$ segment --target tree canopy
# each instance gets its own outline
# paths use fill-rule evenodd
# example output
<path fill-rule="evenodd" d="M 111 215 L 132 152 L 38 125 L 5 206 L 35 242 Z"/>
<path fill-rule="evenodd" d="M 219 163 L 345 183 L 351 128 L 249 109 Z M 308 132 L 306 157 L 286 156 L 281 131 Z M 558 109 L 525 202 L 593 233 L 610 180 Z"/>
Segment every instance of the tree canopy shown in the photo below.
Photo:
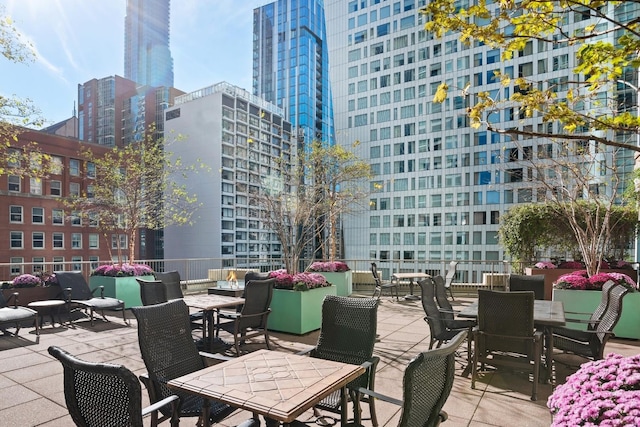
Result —
<path fill-rule="evenodd" d="M 590 139 L 603 144 L 640 151 L 635 139 L 640 132 L 640 119 L 634 111 L 637 105 L 640 43 L 640 19 L 637 12 L 638 1 L 568 0 L 545 1 L 533 0 L 499 0 L 491 1 L 431 0 L 423 11 L 427 18 L 425 29 L 440 38 L 455 34 L 463 44 L 470 46 L 483 44 L 500 50 L 501 60 L 505 61 L 537 51 L 560 52 L 560 48 L 569 47 L 568 61 L 559 63 L 558 67 L 573 67 L 572 79 L 560 79 L 549 73 L 549 69 L 533 71 L 533 59 L 531 69 L 521 68 L 510 73 L 497 69 L 494 77 L 505 88 L 511 88 L 508 96 L 501 96 L 503 91 L 491 92 L 473 87 L 469 81 L 463 88 L 458 88 L 463 96 L 470 96 L 474 98 L 468 110 L 472 127 L 486 126 L 489 131 L 524 137 L 545 137 L 568 140 L 582 140 L 587 133 Z M 543 123 L 559 123 L 558 129 L 554 131 L 545 126 L 534 128 L 521 126 L 506 128 L 491 120 L 491 115 L 510 108 L 516 109 L 519 119 L 540 117 Z M 448 95 L 452 82 L 441 82 L 433 101 L 442 102 Z M 614 90 L 623 95 L 612 97 Z"/>

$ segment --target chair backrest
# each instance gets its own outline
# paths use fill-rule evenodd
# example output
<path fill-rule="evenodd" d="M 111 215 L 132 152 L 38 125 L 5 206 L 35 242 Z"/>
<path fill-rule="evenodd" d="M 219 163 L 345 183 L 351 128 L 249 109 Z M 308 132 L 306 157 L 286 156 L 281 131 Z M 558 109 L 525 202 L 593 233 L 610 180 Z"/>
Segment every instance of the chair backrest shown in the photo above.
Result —
<path fill-rule="evenodd" d="M 269 276 L 269 272 L 263 272 L 249 271 L 245 274 L 244 279 L 246 284 L 247 283 L 254 280 L 266 280 L 270 278 Z"/>
<path fill-rule="evenodd" d="M 376 286 L 381 286 L 381 279 L 377 270 L 377 267 L 376 263 L 371 263 L 371 270 Z"/>
<path fill-rule="evenodd" d="M 611 291 L 614 287 L 616 283 L 610 280 L 603 285 L 601 294 L 601 298 L 600 302 L 591 315 L 589 320 L 594 322 L 588 324 L 588 329 L 593 331 L 604 314 L 609 304 L 610 297 Z"/>
<path fill-rule="evenodd" d="M 101 363 L 92 363 L 78 359 L 60 348 L 52 346 L 47 349 L 50 354 L 61 362 L 63 366 L 64 390 L 66 405 L 71 416 L 76 425 L 81 427 L 122 426 L 143 427 L 141 387 L 138 378 L 128 369 L 121 365 Z"/>
<path fill-rule="evenodd" d="M 446 293 L 445 280 L 442 276 L 438 275 L 433 277 L 432 277 L 435 287 L 435 297 L 438 305 L 443 311 L 443 317 L 446 319 L 454 319 L 453 308 L 448 299 Z"/>
<path fill-rule="evenodd" d="M 447 330 L 444 318 L 435 301 L 435 289 L 433 279 L 425 278 L 417 282 L 421 289 L 421 302 L 426 316 L 425 318 L 430 328 L 432 337 L 437 339 L 443 335 Z"/>
<path fill-rule="evenodd" d="M 60 286 L 63 291 L 69 287 L 71 290 L 71 300 L 88 300 L 94 297 L 81 271 L 71 271 L 67 272 L 63 271 L 56 271 L 55 274 Z"/>
<path fill-rule="evenodd" d="M 180 395 L 181 405 L 181 417 L 186 411 L 186 407 L 192 408 L 196 416 L 202 405 L 202 399 L 187 394 L 177 393 L 166 386 L 167 381 L 195 371 L 204 368 L 204 363 L 192 338 L 188 307 L 182 299 L 176 299 L 165 303 L 147 306 L 132 307 L 131 310 L 137 319 L 138 327 L 138 338 L 141 354 L 158 401 L 174 394 Z"/>
<path fill-rule="evenodd" d="M 595 328 L 596 333 L 592 335 L 597 336 L 598 342 L 594 345 L 601 345 L 605 342 L 607 333 L 612 332 L 620 318 L 622 313 L 622 305 L 624 296 L 629 292 L 629 289 L 619 284 L 615 284 L 611 289 L 609 293 L 609 301 L 600 321 Z M 603 349 L 598 349 L 600 353 Z"/>
<path fill-rule="evenodd" d="M 165 285 L 166 291 L 166 296 L 167 300 L 183 298 L 183 294 L 181 286 L 181 279 L 179 271 L 171 271 L 167 272 L 159 273 L 154 273 L 155 280 L 160 280 Z"/>
<path fill-rule="evenodd" d="M 140 293 L 142 304 L 145 306 L 167 302 L 167 291 L 165 285 L 162 281 L 158 280 L 147 280 L 136 278 L 140 288 Z"/>
<path fill-rule="evenodd" d="M 455 351 L 462 344 L 467 334 L 465 330 L 456 335 L 453 339 L 439 349 L 431 350 L 421 353 L 410 362 L 404 373 L 403 382 L 403 406 L 399 423 L 399 427 L 420 426 L 436 426 L 440 423 L 439 414 L 450 394 L 454 380 L 455 368 Z"/>
<path fill-rule="evenodd" d="M 456 261 L 451 261 L 448 266 L 447 271 L 445 278 L 445 287 L 450 287 L 456 275 L 458 262 Z"/>
<path fill-rule="evenodd" d="M 241 311 L 241 315 L 238 320 L 240 323 L 239 327 L 242 329 L 249 328 L 266 328 L 267 316 L 257 316 L 255 315 L 266 313 L 270 311 L 270 306 L 273 293 L 273 288 L 275 284 L 275 279 L 267 279 L 265 280 L 252 280 L 245 283 L 244 297 L 245 301 Z"/>
<path fill-rule="evenodd" d="M 520 338 L 532 337 L 534 332 L 533 314 L 534 310 L 534 292 L 530 291 L 510 292 L 483 290 L 478 290 L 478 329 L 481 333 L 478 342 L 483 350 L 508 351 L 523 354 L 530 354 L 532 347 L 530 343 Z"/>
<path fill-rule="evenodd" d="M 544 300 L 544 289 L 545 275 L 517 275 L 511 274 L 509 277 L 509 291 L 533 291 L 536 300 Z"/>

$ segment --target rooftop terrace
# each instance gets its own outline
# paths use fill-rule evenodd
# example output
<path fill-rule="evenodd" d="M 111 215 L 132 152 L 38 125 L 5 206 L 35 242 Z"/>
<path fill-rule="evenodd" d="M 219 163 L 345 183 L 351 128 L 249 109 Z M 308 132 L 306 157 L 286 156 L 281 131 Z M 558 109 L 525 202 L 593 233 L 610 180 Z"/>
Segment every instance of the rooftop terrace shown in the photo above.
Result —
<path fill-rule="evenodd" d="M 36 426 L 65 427 L 74 425 L 65 407 L 61 364 L 46 353 L 49 345 L 56 345 L 85 360 L 123 364 L 137 374 L 145 372 L 138 345 L 135 317 L 129 314 L 130 326 L 124 325 L 118 313 L 112 314 L 108 323 L 98 321 L 93 329 L 85 320 L 78 321 L 71 327 L 45 324 L 38 341 L 32 327 L 21 329 L 18 337 L 8 336 L 0 337 L 0 418 L 3 426 Z M 540 384 L 538 402 L 529 401 L 531 387 L 526 375 L 501 372 L 484 375 L 472 391 L 470 377 L 463 370 L 465 361 L 460 358 L 452 392 L 444 408 L 450 416 L 444 426 L 548 426 L 552 420 L 545 403 L 552 390 L 551 385 Z M 386 296 L 381 299 L 378 314 L 378 329 L 379 339 L 373 352 L 382 359 L 377 369 L 376 391 L 395 397 L 402 398 L 402 373 L 409 360 L 419 352 L 428 350 L 430 329 L 423 319 L 424 313 L 419 301 L 395 301 Z M 313 346 L 317 338 L 317 331 L 303 336 L 272 333 L 272 349 L 293 352 Z M 380 401 L 376 403 L 380 426 L 396 426 L 399 418 L 399 407 Z M 605 353 L 615 352 L 625 355 L 640 354 L 640 341 L 613 339 L 608 345 Z M 221 425 L 232 426 L 251 417 L 249 412 L 237 411 Z M 573 370 L 558 363 L 556 369 L 559 383 Z M 248 341 L 244 349 L 250 351 L 264 347 L 263 340 Z M 466 305 L 475 298 L 456 296 L 454 305 Z M 194 419 L 184 419 L 182 425 L 193 425 Z M 143 388 L 143 402 L 148 405 L 148 398 Z M 363 408 L 365 417 L 369 406 L 365 403 Z"/>

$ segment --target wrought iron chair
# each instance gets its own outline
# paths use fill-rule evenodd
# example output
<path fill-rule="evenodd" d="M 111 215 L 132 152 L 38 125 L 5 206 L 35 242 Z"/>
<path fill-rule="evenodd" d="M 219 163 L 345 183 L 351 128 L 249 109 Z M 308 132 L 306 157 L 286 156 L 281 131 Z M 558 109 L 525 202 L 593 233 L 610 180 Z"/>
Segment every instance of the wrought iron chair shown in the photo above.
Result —
<path fill-rule="evenodd" d="M 138 339 L 142 357 L 148 373 L 141 378 L 149 393 L 150 402 L 155 403 L 175 393 L 165 385 L 168 381 L 204 368 L 205 362 L 204 357 L 215 357 L 198 351 L 192 337 L 191 332 L 188 307 L 183 300 L 177 299 L 160 304 L 130 308 L 138 321 Z M 180 417 L 188 417 L 201 416 L 203 409 L 204 399 L 188 393 L 177 393 L 180 398 L 180 404 L 179 413 Z M 219 422 L 235 410 L 228 405 L 217 402 L 210 401 L 210 419 L 214 422 Z M 166 410 L 162 415 L 169 416 Z"/>
<path fill-rule="evenodd" d="M 534 307 L 534 295 L 533 291 L 511 292 L 506 292 L 483 290 L 478 290 L 478 326 L 473 330 L 474 346 L 472 370 L 472 389 L 475 385 L 478 376 L 477 363 L 487 364 L 493 366 L 502 366 L 533 373 L 533 382 L 531 400 L 537 400 L 537 391 L 541 361 L 543 333 L 534 329 L 533 315 Z"/>
<path fill-rule="evenodd" d="M 105 321 L 109 321 L 104 314 L 104 310 L 121 310 L 124 322 L 128 324 L 124 307 L 124 302 L 118 299 L 104 296 L 104 287 L 102 286 L 96 288 L 92 291 L 86 281 L 82 273 L 78 271 L 68 272 L 57 271 L 55 274 L 61 288 L 65 294 L 68 307 L 75 306 L 74 310 L 69 309 L 68 311 L 83 310 L 84 314 L 89 317 L 91 326 L 93 326 L 94 318 L 94 311 L 98 310 Z M 95 298 L 94 294 L 99 288 L 100 296 Z M 89 310 L 89 315 L 86 314 L 86 310 Z"/>
<path fill-rule="evenodd" d="M 0 292 L 0 325 L 10 324 L 15 326 L 16 330 L 14 335 L 18 334 L 21 326 L 21 322 L 31 320 L 35 322 L 36 335 L 39 336 L 39 325 L 38 312 L 29 308 L 17 305 L 18 301 L 19 293 L 15 292 L 6 300 L 2 292 Z M 10 304 L 13 299 L 13 305 Z M 3 327 L 2 329 L 7 332 Z"/>
<path fill-rule="evenodd" d="M 375 373 L 379 358 L 372 355 L 376 338 L 378 299 L 370 298 L 355 298 L 329 295 L 325 297 L 322 307 L 322 324 L 316 347 L 301 353 L 308 354 L 312 357 L 358 365 L 366 366 L 367 372 L 347 385 L 348 393 L 348 399 L 353 402 L 355 422 L 359 424 L 361 419 L 360 402 L 368 403 L 372 423 L 374 427 L 378 427 L 378 422 L 375 409 L 375 399 L 368 395 L 363 397 L 357 390 L 362 387 L 371 390 L 375 388 Z M 315 407 L 331 412 L 341 413 L 341 394 L 338 390 L 324 399 Z"/>
<path fill-rule="evenodd" d="M 421 353 L 410 361 L 404 373 L 403 380 L 403 400 L 396 399 L 362 388 L 358 390 L 363 394 L 384 401 L 402 406 L 399 427 L 406 427 L 415 426 L 428 427 L 437 426 L 448 419 L 448 414 L 442 409 L 450 394 L 454 380 L 455 368 L 455 352 L 467 336 L 466 331 L 462 331 L 441 348 L 431 350 Z"/>
<path fill-rule="evenodd" d="M 372 297 L 380 299 L 382 295 L 383 290 L 388 290 L 392 299 L 394 291 L 395 291 L 396 300 L 399 301 L 398 286 L 397 282 L 389 281 L 383 281 L 380 276 L 378 272 L 376 263 L 371 263 L 371 271 L 374 278 L 375 284 L 375 288 Z"/>
<path fill-rule="evenodd" d="M 267 348 L 270 349 L 269 336 L 267 327 L 268 317 L 271 312 L 270 306 L 273 293 L 273 287 L 275 283 L 275 279 L 269 279 L 265 280 L 253 280 L 246 282 L 244 295 L 245 302 L 240 313 L 229 313 L 224 316 L 231 321 L 220 322 L 221 316 L 218 317 L 218 322 L 216 326 L 216 336 L 221 329 L 233 334 L 236 354 L 240 356 L 240 344 L 247 338 L 263 335 L 265 339 Z"/>
<path fill-rule="evenodd" d="M 166 288 L 163 282 L 159 280 L 147 280 L 136 278 L 140 288 L 140 293 L 141 299 L 143 306 L 158 304 L 162 303 L 167 302 L 167 295 Z"/>
<path fill-rule="evenodd" d="M 565 353 L 571 353 L 592 360 L 599 360 L 603 358 L 604 347 L 613 334 L 613 329 L 619 320 L 622 313 L 622 305 L 624 296 L 629 292 L 629 289 L 619 284 L 610 285 L 608 281 L 603 288 L 602 299 L 600 304 L 588 322 L 587 331 L 558 327 L 553 328 L 553 345 L 554 349 L 558 349 Z M 608 302 L 604 311 L 599 318 L 598 314 L 602 308 L 605 295 L 608 295 Z M 609 288 L 609 292 L 605 292 L 605 286 Z"/>
<path fill-rule="evenodd" d="M 518 275 L 510 274 L 508 280 L 509 291 L 533 291 L 536 300 L 544 300 L 544 289 L 545 275 Z"/>
<path fill-rule="evenodd" d="M 158 422 L 158 411 L 162 408 L 169 414 L 172 426 L 179 426 L 179 421 L 177 413 L 178 402 L 178 396 L 171 395 L 146 408 L 142 408 L 141 386 L 137 377 L 128 369 L 121 365 L 101 363 L 93 363 L 81 360 L 58 347 L 50 346 L 48 352 L 62 363 L 64 370 L 64 391 L 67 408 L 75 424 L 81 427 L 125 426 L 138 427 L 143 427 L 143 417 L 151 414 L 151 426 L 156 426 Z"/>
<path fill-rule="evenodd" d="M 445 276 L 445 288 L 449 293 L 450 297 L 454 300 L 455 300 L 453 295 L 452 288 L 452 284 L 455 278 L 457 272 L 457 268 L 458 262 L 454 261 L 451 261 L 448 266 L 446 275 Z"/>

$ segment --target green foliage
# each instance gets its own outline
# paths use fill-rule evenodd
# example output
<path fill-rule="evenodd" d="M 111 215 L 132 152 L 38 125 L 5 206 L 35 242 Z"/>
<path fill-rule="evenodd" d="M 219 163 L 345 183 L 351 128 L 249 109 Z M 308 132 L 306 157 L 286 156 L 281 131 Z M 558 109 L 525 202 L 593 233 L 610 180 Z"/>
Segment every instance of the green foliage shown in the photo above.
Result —
<path fill-rule="evenodd" d="M 638 92 L 638 88 L 627 82 L 639 83 L 629 72 L 636 73 L 640 63 L 640 23 L 639 19 L 616 21 L 617 16 L 628 16 L 630 8 L 636 10 L 636 1 L 610 1 L 564 0 L 548 1 L 528 0 L 474 1 L 469 8 L 460 8 L 456 0 L 431 0 L 422 11 L 427 17 L 425 29 L 440 37 L 456 31 L 462 43 L 469 45 L 474 42 L 481 42 L 491 47 L 500 49 L 502 60 L 507 61 L 516 56 L 530 44 L 533 49 L 550 51 L 559 46 L 576 46 L 574 74 L 579 78 L 569 79 L 564 89 L 545 78 L 538 77 L 539 73 L 514 79 L 503 75 L 498 76 L 503 86 L 511 88 L 509 98 L 494 98 L 471 87 L 470 91 L 478 99 L 468 111 L 472 127 L 477 128 L 483 125 L 490 130 L 509 134 L 570 140 L 580 140 L 586 132 L 591 139 L 603 144 L 640 151 L 634 138 L 640 131 L 640 118 L 626 110 L 625 105 L 611 105 L 599 101 L 598 94 L 604 91 L 614 92 L 616 81 Z M 514 108 L 523 113 L 525 118 L 540 116 L 545 123 L 558 123 L 559 132 L 549 133 L 541 129 L 525 131 L 520 128 L 501 129 L 486 119 L 490 113 L 497 113 L 506 108 Z M 445 98 L 448 87 L 441 85 L 433 98 L 434 102 L 442 102 Z M 566 26 L 568 22 L 575 22 L 574 28 Z M 620 135 L 627 135 L 627 140 L 620 139 Z M 616 99 L 612 92 L 609 99 Z"/>

